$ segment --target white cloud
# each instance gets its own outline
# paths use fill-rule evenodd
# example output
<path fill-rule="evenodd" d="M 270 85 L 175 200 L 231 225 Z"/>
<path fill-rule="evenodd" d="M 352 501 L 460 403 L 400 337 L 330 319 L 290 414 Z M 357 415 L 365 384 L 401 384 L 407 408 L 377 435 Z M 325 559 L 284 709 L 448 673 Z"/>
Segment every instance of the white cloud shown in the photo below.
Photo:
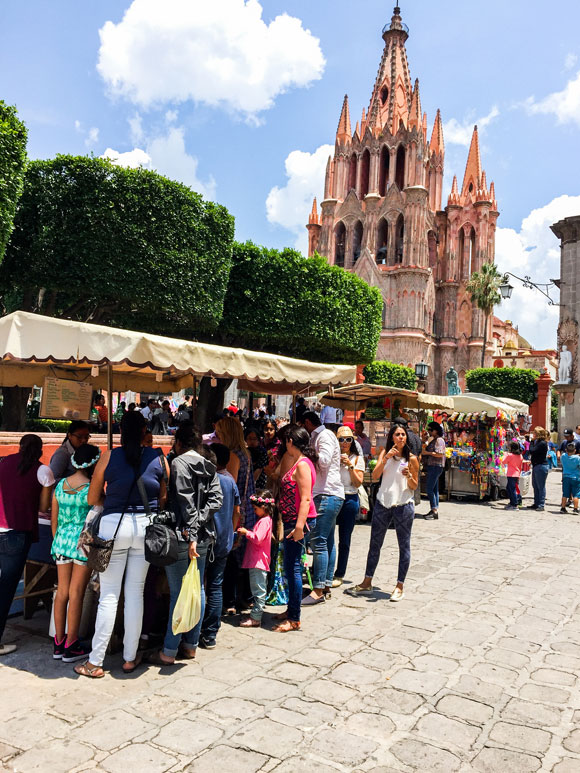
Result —
<path fill-rule="evenodd" d="M 151 157 L 143 149 L 135 148 L 131 151 L 124 152 L 122 153 L 111 148 L 107 148 L 100 158 L 107 158 L 115 164 L 121 166 L 131 168 L 136 168 L 140 166 L 147 168 L 151 168 Z"/>
<path fill-rule="evenodd" d="M 575 77 L 568 82 L 562 91 L 555 92 L 538 101 L 533 97 L 528 98 L 524 103 L 525 109 L 531 114 L 552 114 L 556 116 L 557 122 L 561 124 L 568 123 L 575 123 L 580 127 L 580 71 L 578 71 Z"/>
<path fill-rule="evenodd" d="M 161 135 L 150 139 L 146 145 L 146 150 L 137 147 L 130 151 L 122 152 L 108 148 L 102 156 L 108 158 L 114 163 L 125 167 L 136 168 L 140 166 L 154 170 L 172 179 L 177 180 L 187 185 L 208 199 L 215 199 L 216 185 L 214 178 L 210 176 L 209 180 L 205 181 L 200 180 L 197 173 L 198 165 L 198 159 L 187 153 L 183 127 L 171 127 L 166 135 Z"/>
<path fill-rule="evenodd" d="M 276 186 L 270 190 L 266 202 L 267 217 L 269 222 L 282 226 L 294 234 L 296 248 L 306 254 L 308 242 L 306 227 L 314 196 L 321 200 L 324 189 L 325 171 L 329 155 L 333 155 L 334 145 L 322 145 L 312 153 L 295 150 L 288 155 L 285 162 L 287 181 L 284 187 Z"/>
<path fill-rule="evenodd" d="M 85 145 L 88 147 L 94 146 L 98 142 L 99 138 L 99 129 L 96 127 L 91 127 L 88 132 L 85 141 Z"/>
<path fill-rule="evenodd" d="M 566 55 L 564 66 L 566 70 L 570 70 L 574 68 L 578 60 L 578 56 L 574 53 L 571 52 Z"/>
<path fill-rule="evenodd" d="M 302 26 L 301 20 L 283 13 L 268 24 L 262 19 L 262 7 L 258 0 L 215 0 L 208 2 L 185 0 L 133 0 L 119 24 L 107 21 L 101 29 L 98 70 L 114 95 L 122 96 L 144 107 L 160 104 L 192 100 L 214 106 L 223 106 L 254 120 L 260 112 L 271 107 L 278 95 L 293 87 L 305 87 L 322 76 L 325 62 L 318 39 Z"/>
<path fill-rule="evenodd" d="M 520 231 L 509 228 L 498 228 L 496 232 L 496 262 L 500 270 L 507 270 L 523 278 L 528 275 L 535 283 L 548 283 L 551 279 L 560 277 L 560 242 L 550 229 L 552 224 L 565 217 L 577 214 L 580 210 L 580 196 L 563 195 L 556 198 L 544 206 L 534 210 L 523 220 Z M 535 290 L 524 288 L 521 282 L 511 279 L 514 290 L 511 300 L 503 302 L 496 313 L 503 318 L 508 318 L 518 325 L 520 332 L 535 348 L 556 348 L 556 333 L 559 317 L 558 306 L 549 306 L 547 300 Z M 558 294 L 557 288 L 550 288 L 550 294 L 557 302 Z"/>
<path fill-rule="evenodd" d="M 497 106 L 493 106 L 488 114 L 475 120 L 469 118 L 460 123 L 457 119 L 453 118 L 444 123 L 443 128 L 445 143 L 458 144 L 464 146 L 469 146 L 471 141 L 474 125 L 477 124 L 479 131 L 485 130 L 491 121 L 498 117 L 500 112 Z"/>
<path fill-rule="evenodd" d="M 77 119 L 74 123 L 75 128 L 79 133 L 82 129 L 81 122 Z"/>
<path fill-rule="evenodd" d="M 128 124 L 129 122 L 131 140 L 134 144 L 138 144 L 142 142 L 144 138 L 144 133 L 142 125 L 142 118 L 137 112 L 134 116 L 128 119 Z"/>
<path fill-rule="evenodd" d="M 173 123 L 177 121 L 178 116 L 178 112 L 175 110 L 168 110 L 165 114 L 165 119 L 167 123 Z"/>

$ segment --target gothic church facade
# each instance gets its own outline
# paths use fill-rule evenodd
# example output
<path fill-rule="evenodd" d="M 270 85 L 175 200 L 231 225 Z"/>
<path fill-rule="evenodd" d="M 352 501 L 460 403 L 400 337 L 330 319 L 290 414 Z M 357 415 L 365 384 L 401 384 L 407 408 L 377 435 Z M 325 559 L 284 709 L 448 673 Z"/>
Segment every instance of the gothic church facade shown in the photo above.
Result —
<path fill-rule="evenodd" d="M 477 126 L 474 130 L 461 189 L 455 176 L 446 207 L 441 209 L 445 152 L 441 114 L 438 110 L 429 140 L 426 113 L 422 113 L 418 79 L 412 85 L 405 46 L 409 34 L 396 6 L 391 22 L 383 29 L 384 50 L 368 108 L 352 132 L 348 99 L 345 95 L 337 131 L 334 157 L 328 159 L 323 200 L 319 210 L 315 198 L 309 220 L 309 256 L 318 251 L 331 263 L 353 272 L 381 291 L 383 298 L 383 326 L 376 358 L 413 366 L 422 360 L 429 364 L 428 391 L 446 393 L 445 373 L 451 365 L 458 371 L 462 387 L 466 370 L 480 366 L 484 316 L 472 303 L 465 287 L 472 273 L 494 259 L 496 221 L 499 216 L 493 182 L 488 186 L 481 163 Z M 493 355 L 493 343 L 489 344 L 486 360 Z M 490 315 L 488 339 L 492 341 Z"/>

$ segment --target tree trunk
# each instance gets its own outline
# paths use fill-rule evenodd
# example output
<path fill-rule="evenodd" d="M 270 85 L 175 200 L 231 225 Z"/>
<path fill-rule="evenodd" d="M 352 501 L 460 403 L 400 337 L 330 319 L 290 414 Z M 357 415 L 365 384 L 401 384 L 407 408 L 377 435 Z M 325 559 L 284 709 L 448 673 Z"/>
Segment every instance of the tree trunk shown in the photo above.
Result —
<path fill-rule="evenodd" d="M 26 411 L 28 400 L 30 395 L 31 389 L 27 387 L 3 387 L 2 392 L 3 396 L 2 423 L 1 429 L 7 431 L 17 431 L 24 430 L 27 416 Z"/>
<path fill-rule="evenodd" d="M 200 384 L 197 411 L 197 426 L 204 432 L 211 432 L 212 428 L 212 419 L 214 415 L 222 412 L 224 397 L 226 391 L 232 382 L 232 379 L 217 379 L 217 387 L 211 387 L 211 377 L 202 377 Z"/>
<path fill-rule="evenodd" d="M 484 368 L 485 366 L 485 358 L 487 342 L 487 334 L 488 326 L 489 314 L 486 314 L 484 318 L 484 326 L 483 343 L 481 361 L 481 367 Z"/>

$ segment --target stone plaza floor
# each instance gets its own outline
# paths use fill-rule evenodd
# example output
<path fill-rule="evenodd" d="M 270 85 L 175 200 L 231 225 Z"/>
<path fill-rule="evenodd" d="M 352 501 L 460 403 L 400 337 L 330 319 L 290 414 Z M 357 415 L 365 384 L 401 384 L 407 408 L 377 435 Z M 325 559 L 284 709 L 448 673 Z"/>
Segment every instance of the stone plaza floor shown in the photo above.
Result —
<path fill-rule="evenodd" d="M 328 603 L 303 610 L 303 631 L 286 635 L 223 624 L 215 651 L 198 651 L 197 661 L 172 668 L 142 667 L 130 677 L 121 675 L 118 655 L 105 666 L 110 670 L 101 681 L 77 677 L 70 666 L 52 660 L 49 638 L 30 634 L 21 619 L 10 623 L 4 641 L 18 640 L 19 651 L 0 660 L 2 719 L 0 726 L 0 759 L 5 771 L 107 771 L 111 773 L 186 771 L 209 773 L 372 771 L 479 771 L 498 773 L 537 771 L 580 772 L 580 516 L 559 514 L 560 473 L 549 474 L 547 511 L 504 511 L 504 503 L 442 502 L 440 521 L 415 520 L 412 561 L 403 601 L 395 605 L 387 600 L 396 578 L 395 534 L 389 531 L 376 579 L 377 593 L 373 599 L 354 599 L 337 589 Z M 356 526 L 347 579 L 355 582 L 362 579 L 370 526 Z"/>

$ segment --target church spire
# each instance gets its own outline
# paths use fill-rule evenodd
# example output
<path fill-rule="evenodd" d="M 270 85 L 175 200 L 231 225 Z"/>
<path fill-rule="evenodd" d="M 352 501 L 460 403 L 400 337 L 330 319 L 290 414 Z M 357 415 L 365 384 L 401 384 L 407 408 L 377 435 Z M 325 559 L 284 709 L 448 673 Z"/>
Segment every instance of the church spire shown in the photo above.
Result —
<path fill-rule="evenodd" d="M 481 164 L 477 124 L 474 127 L 462 188 L 461 195 L 463 199 L 468 195 L 472 193 L 475 199 L 476 192 L 480 186 L 481 174 L 482 171 Z"/>
<path fill-rule="evenodd" d="M 318 214 L 317 201 L 316 196 L 313 200 L 313 203 L 310 215 L 309 216 L 309 225 L 320 225 L 321 221 Z"/>
<path fill-rule="evenodd" d="M 460 206 L 460 200 L 458 188 L 457 176 L 454 175 L 452 184 L 452 188 L 450 194 L 448 198 L 448 205 L 453 206 Z"/>
<path fill-rule="evenodd" d="M 422 127 L 422 121 L 421 106 L 419 88 L 419 80 L 416 78 L 413 92 L 410 112 L 409 117 L 409 129 L 414 127 L 419 131 Z"/>
<path fill-rule="evenodd" d="M 440 111 L 438 108 L 430 142 L 430 150 L 432 153 L 441 154 L 444 152 L 444 143 L 442 123 Z"/>
<path fill-rule="evenodd" d="M 340 144 L 345 144 L 351 141 L 352 136 L 350 119 L 348 95 L 345 95 L 337 130 L 336 139 Z"/>

